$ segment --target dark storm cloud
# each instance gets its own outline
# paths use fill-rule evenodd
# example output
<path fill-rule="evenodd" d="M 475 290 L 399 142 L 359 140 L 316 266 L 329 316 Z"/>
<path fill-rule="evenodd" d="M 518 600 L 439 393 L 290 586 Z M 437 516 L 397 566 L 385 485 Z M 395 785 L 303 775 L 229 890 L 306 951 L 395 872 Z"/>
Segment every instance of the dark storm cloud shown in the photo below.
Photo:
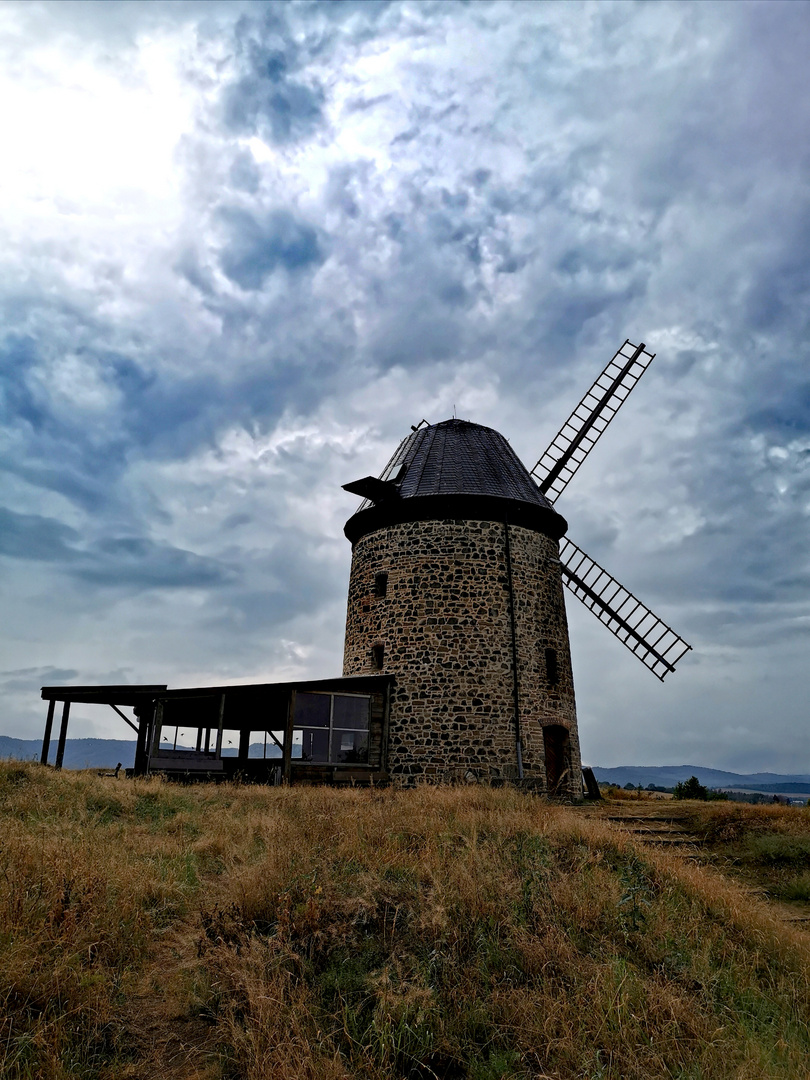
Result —
<path fill-rule="evenodd" d="M 234 187 L 254 196 L 260 187 L 261 174 L 251 154 L 242 150 L 234 158 L 229 171 L 229 178 Z"/>
<path fill-rule="evenodd" d="M 34 485 L 60 493 L 87 510 L 99 510 L 108 500 L 110 484 L 126 465 L 128 435 L 105 417 L 94 417 L 90 424 L 81 408 L 69 408 L 54 395 L 49 367 L 53 359 L 72 354 L 81 362 L 87 360 L 111 389 L 119 388 L 124 396 L 139 394 L 150 382 L 132 361 L 103 347 L 89 350 L 78 344 L 92 332 L 102 337 L 104 331 L 90 322 L 43 296 L 39 305 L 29 301 L 20 319 L 38 322 L 38 338 L 9 334 L 0 344 L 0 419 L 7 435 L 17 439 L 11 451 L 0 450 L 0 470 L 16 475 Z"/>
<path fill-rule="evenodd" d="M 258 290 L 276 269 L 283 268 L 291 273 L 299 272 L 322 263 L 325 257 L 316 231 L 311 225 L 297 219 L 288 210 L 275 210 L 261 218 L 239 207 L 223 207 L 217 215 L 227 229 L 228 239 L 220 254 L 220 264 L 224 273 L 244 290 Z"/>
<path fill-rule="evenodd" d="M 76 577 L 87 583 L 101 586 L 150 589 L 157 588 L 210 588 L 220 586 L 235 579 L 236 575 L 233 569 L 214 559 L 202 557 L 191 552 L 137 537 L 102 539 L 89 550 L 79 566 L 73 572 Z"/>
<path fill-rule="evenodd" d="M 76 319 L 59 319 L 45 295 L 39 307 L 32 305 L 41 331 L 37 341 L 9 335 L 0 347 L 0 411 L 6 431 L 18 439 L 13 452 L 0 453 L 0 467 L 36 486 L 58 492 L 86 510 L 97 511 L 114 500 L 114 484 L 126 466 L 131 451 L 133 434 L 144 437 L 144 422 L 136 422 L 145 401 L 156 398 L 160 382 L 153 373 L 147 373 L 133 359 L 104 349 L 104 327 L 93 327 L 98 340 L 95 346 L 75 346 L 75 341 L 87 338 L 87 325 Z M 59 400 L 53 391 L 52 358 L 71 353 L 111 391 L 120 393 L 120 403 L 102 416 L 93 415 L 89 421 L 82 409 Z M 194 405 L 191 394 L 184 392 L 182 407 L 178 402 L 168 418 L 160 417 L 160 402 L 150 405 L 151 423 L 169 422 L 174 430 Z M 112 412 L 117 413 L 117 423 L 112 420 Z"/>
<path fill-rule="evenodd" d="M 325 605 L 342 602 L 345 583 L 335 579 L 333 566 L 322 558 L 320 538 L 307 531 L 279 524 L 267 538 L 266 544 L 261 550 L 241 549 L 239 558 L 250 567 L 251 588 L 247 588 L 240 582 L 227 592 L 224 603 L 217 604 L 218 610 L 204 624 L 218 636 L 243 638 L 255 634 L 282 634 L 284 625 L 300 618 L 314 618 Z"/>
<path fill-rule="evenodd" d="M 312 401 L 323 390 L 323 380 L 339 365 L 344 351 L 333 346 L 306 357 L 301 343 L 289 340 L 274 341 L 253 313 L 247 313 L 247 330 L 236 328 L 231 348 L 236 352 L 235 363 L 219 357 L 216 364 L 202 364 L 184 343 L 177 343 L 187 372 L 165 367 L 136 340 L 130 344 L 132 356 L 108 347 L 118 331 L 106 321 L 85 319 L 56 307 L 44 293 L 38 305 L 30 300 L 23 315 L 38 326 L 37 339 L 10 334 L 0 346 L 0 418 L 11 443 L 0 449 L 0 469 L 34 486 L 57 492 L 82 509 L 95 513 L 127 508 L 129 495 L 123 479 L 133 463 L 141 459 L 179 459 L 192 454 L 198 447 L 211 445 L 224 424 L 272 423 L 287 407 Z M 289 266 L 294 274 L 322 258 L 315 233 L 285 214 L 270 215 L 259 237 L 252 235 L 249 221 L 237 213 L 229 253 L 234 273 L 246 283 L 269 272 L 269 264 Z M 82 365 L 66 393 L 82 392 L 80 381 L 90 373 L 109 399 L 103 411 L 86 414 L 82 407 L 55 394 L 52 361 L 72 353 Z M 271 346 L 256 357 L 239 355 L 241 333 L 265 335 Z M 278 334 L 278 320 L 271 314 L 269 323 Z"/>
<path fill-rule="evenodd" d="M 36 432 L 41 432 L 49 418 L 47 410 L 37 398 L 28 382 L 26 377 L 33 367 L 37 358 L 37 344 L 31 337 L 9 334 L 0 346 L 0 378 L 2 378 L 2 393 L 0 393 L 0 415 L 5 423 L 23 423 Z"/>
<path fill-rule="evenodd" d="M 212 272 L 206 267 L 202 267 L 198 254 L 194 249 L 189 247 L 180 253 L 172 268 L 205 297 L 213 299 L 216 294 L 216 284 Z"/>
<path fill-rule="evenodd" d="M 29 693 L 35 688 L 44 685 L 58 685 L 75 680 L 79 674 L 77 670 L 70 668 L 61 668 L 46 666 L 11 670 L 0 673 L 0 693 L 9 694 L 21 691 Z"/>
<path fill-rule="evenodd" d="M 20 514 L 4 508 L 0 508 L 0 554 L 16 558 L 38 561 L 50 561 L 65 562 L 74 560 L 78 555 L 72 545 L 78 538 L 78 532 L 55 520 L 38 515 Z"/>
<path fill-rule="evenodd" d="M 0 473 L 4 472 L 16 476 L 34 486 L 60 494 L 76 505 L 87 511 L 101 511 L 109 502 L 109 492 L 107 483 L 101 469 L 94 470 L 92 474 L 84 475 L 65 461 L 59 464 L 31 464 L 12 456 L 0 454 Z"/>
<path fill-rule="evenodd" d="M 0 507 L 0 554 L 18 560 L 53 563 L 70 576 L 94 585 L 130 588 L 190 588 L 213 587 L 235 580 L 236 574 L 232 568 L 216 560 L 199 556 L 194 553 L 139 537 L 111 537 L 81 546 L 81 535 L 75 530 L 56 520 L 38 515 L 22 514 Z"/>
<path fill-rule="evenodd" d="M 802 379 L 800 373 L 796 372 L 798 377 L 793 385 L 783 386 L 778 389 L 763 387 L 762 397 L 744 418 L 742 422 L 748 429 L 757 432 L 766 432 L 775 439 L 783 441 L 810 434 L 810 381 Z M 809 452 L 805 448 L 804 455 Z"/>
<path fill-rule="evenodd" d="M 252 521 L 251 515 L 244 512 L 238 512 L 228 516 L 222 523 L 223 530 L 231 530 L 236 529 L 243 525 L 248 524 Z"/>
<path fill-rule="evenodd" d="M 268 13 L 262 21 L 244 17 L 238 21 L 235 31 L 235 52 L 239 75 L 225 90 L 222 96 L 222 119 L 227 130 L 240 134 L 257 133 L 272 142 L 279 144 L 289 143 L 308 137 L 323 124 L 324 90 L 302 70 L 319 43 L 308 38 L 303 46 L 295 40 L 286 21 L 284 9 Z"/>
<path fill-rule="evenodd" d="M 164 375 L 157 377 L 139 394 L 126 397 L 121 408 L 121 419 L 128 433 L 130 446 L 137 453 L 157 457 L 183 457 L 199 445 L 208 441 L 216 429 L 216 419 L 222 408 L 223 380 L 212 373 L 181 378 Z"/>

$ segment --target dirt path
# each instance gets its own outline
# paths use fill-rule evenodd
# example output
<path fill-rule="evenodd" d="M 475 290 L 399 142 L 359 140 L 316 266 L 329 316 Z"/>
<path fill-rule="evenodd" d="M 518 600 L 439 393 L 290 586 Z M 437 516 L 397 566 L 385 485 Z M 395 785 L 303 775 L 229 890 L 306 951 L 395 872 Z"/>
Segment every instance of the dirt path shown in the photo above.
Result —
<path fill-rule="evenodd" d="M 194 1012 L 194 984 L 199 975 L 199 962 L 197 958 L 197 941 L 201 932 L 196 924 L 190 922 L 176 927 L 160 941 L 152 961 L 146 965 L 129 991 L 122 1019 L 129 1049 L 136 1061 L 119 1075 L 136 1080 L 212 1080 L 221 1076 L 221 1058 L 216 1041 L 216 1027 Z"/>
<path fill-rule="evenodd" d="M 765 889 L 742 880 L 739 874 L 730 874 L 716 859 L 699 834 L 692 828 L 689 814 L 670 801 L 640 801 L 625 804 L 607 803 L 597 808 L 597 816 L 615 829 L 629 835 L 637 842 L 665 850 L 674 856 L 712 866 L 733 879 L 744 891 L 766 902 L 782 922 L 810 931 L 810 905 L 792 905 L 773 899 Z"/>
<path fill-rule="evenodd" d="M 641 842 L 665 848 L 673 853 L 688 858 L 699 858 L 703 849 L 700 838 L 691 828 L 688 815 L 671 808 L 671 803 L 653 802 L 649 803 L 639 802 L 628 805 L 608 804 L 598 809 L 598 816 L 618 830 L 628 833 Z"/>

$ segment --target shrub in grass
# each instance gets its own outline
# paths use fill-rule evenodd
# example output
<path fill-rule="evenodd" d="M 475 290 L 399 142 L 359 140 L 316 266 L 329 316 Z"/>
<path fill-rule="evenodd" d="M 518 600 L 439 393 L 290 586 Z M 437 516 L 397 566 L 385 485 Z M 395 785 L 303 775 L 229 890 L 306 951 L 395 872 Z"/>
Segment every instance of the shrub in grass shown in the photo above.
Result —
<path fill-rule="evenodd" d="M 707 801 L 707 788 L 701 784 L 696 776 L 692 776 L 687 780 L 676 784 L 673 790 L 674 798 L 679 800 L 690 799 Z"/>

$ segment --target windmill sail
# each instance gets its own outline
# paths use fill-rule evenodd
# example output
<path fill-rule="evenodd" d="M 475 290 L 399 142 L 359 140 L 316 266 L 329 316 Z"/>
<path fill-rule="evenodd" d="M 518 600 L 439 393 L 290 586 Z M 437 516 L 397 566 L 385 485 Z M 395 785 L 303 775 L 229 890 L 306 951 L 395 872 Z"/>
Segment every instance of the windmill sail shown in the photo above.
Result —
<path fill-rule="evenodd" d="M 560 554 L 564 583 L 628 649 L 632 652 L 662 681 L 691 647 L 647 607 L 567 537 L 561 541 Z"/>
<path fill-rule="evenodd" d="M 627 340 L 614 356 L 607 366 L 579 403 L 531 472 L 543 493 L 553 503 L 571 479 L 655 356 L 647 351 L 643 343 L 636 347 Z"/>

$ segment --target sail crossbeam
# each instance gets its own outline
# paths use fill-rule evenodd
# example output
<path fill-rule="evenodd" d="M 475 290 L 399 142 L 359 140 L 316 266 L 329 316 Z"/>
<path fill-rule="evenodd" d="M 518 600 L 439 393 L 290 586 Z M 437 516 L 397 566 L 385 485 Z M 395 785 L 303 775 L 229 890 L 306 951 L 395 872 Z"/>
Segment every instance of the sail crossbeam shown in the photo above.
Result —
<path fill-rule="evenodd" d="M 647 351 L 643 342 L 637 347 L 627 339 L 576 407 L 531 472 L 546 497 L 553 503 L 567 485 L 655 356 Z"/>
<path fill-rule="evenodd" d="M 566 537 L 561 542 L 560 550 L 563 578 L 566 585 L 627 648 L 633 652 L 661 681 L 692 647 L 602 567 Z"/>

